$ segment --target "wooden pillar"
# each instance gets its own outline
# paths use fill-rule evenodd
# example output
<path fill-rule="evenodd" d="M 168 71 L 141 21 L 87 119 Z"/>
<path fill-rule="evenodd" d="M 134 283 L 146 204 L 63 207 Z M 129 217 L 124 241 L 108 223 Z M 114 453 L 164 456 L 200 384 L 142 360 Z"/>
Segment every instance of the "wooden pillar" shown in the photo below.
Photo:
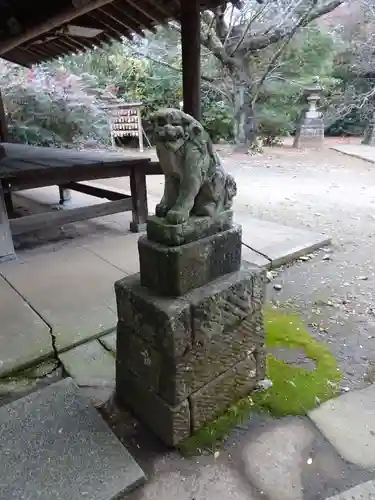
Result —
<path fill-rule="evenodd" d="M 9 138 L 7 120 L 3 101 L 2 96 L 0 91 L 0 142 L 9 142 Z M 4 178 L 1 182 L 3 190 L 3 195 L 5 203 L 6 208 L 8 212 L 8 214 L 12 214 L 14 211 L 11 192 L 11 188 L 8 182 Z"/>
<path fill-rule="evenodd" d="M 200 0 L 181 0 L 181 32 L 182 54 L 183 84 L 183 95 L 184 111 L 200 121 L 201 117 L 201 69 L 200 56 L 201 52 L 200 33 Z"/>
<path fill-rule="evenodd" d="M 14 259 L 15 255 L 12 237 L 9 225 L 8 214 L 9 211 L 13 210 L 10 188 L 9 184 L 5 179 L 1 179 L 0 186 L 0 263 L 7 260 Z M 0 142 L 8 142 L 8 130 L 6 117 L 2 97 L 0 91 Z M 0 152 L 0 161 L 1 159 L 1 150 Z"/>

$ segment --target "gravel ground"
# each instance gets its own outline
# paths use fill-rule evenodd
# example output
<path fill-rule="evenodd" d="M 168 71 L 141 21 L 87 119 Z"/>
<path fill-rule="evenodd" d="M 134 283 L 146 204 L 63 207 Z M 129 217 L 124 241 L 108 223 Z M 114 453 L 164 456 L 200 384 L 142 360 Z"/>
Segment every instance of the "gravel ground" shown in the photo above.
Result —
<path fill-rule="evenodd" d="M 307 261 L 299 262 L 280 270 L 273 283 L 282 285 L 281 291 L 277 291 L 270 285 L 268 298 L 284 307 L 289 307 L 301 313 L 319 339 L 326 342 L 338 360 L 345 375 L 344 386 L 349 388 L 360 387 L 375 373 L 375 252 L 375 165 L 328 149 L 317 151 L 297 151 L 286 147 L 269 149 L 262 155 L 252 157 L 222 153 L 227 170 L 235 175 L 239 188 L 235 209 L 243 215 L 247 214 L 261 219 L 317 231 L 332 236 L 333 244 L 330 249 L 316 253 Z"/>

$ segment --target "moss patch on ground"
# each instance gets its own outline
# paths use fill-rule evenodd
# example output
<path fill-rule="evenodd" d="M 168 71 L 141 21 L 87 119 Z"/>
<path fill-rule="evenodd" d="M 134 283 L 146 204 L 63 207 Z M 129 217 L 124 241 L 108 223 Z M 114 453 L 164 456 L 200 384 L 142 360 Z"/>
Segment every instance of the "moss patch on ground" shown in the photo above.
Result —
<path fill-rule="evenodd" d="M 267 412 L 276 417 L 280 417 L 288 415 L 303 415 L 321 403 L 337 395 L 338 391 L 338 385 L 342 376 L 335 359 L 326 346 L 318 342 L 310 333 L 298 315 L 285 313 L 276 309 L 266 309 L 265 317 L 266 348 L 277 348 L 303 349 L 306 356 L 315 362 L 315 370 L 309 371 L 277 359 L 271 353 L 267 357 L 267 378 L 272 381 L 272 386 L 266 390 L 257 391 L 233 405 L 215 420 L 205 426 L 194 435 L 181 443 L 179 448 L 182 453 L 191 455 L 207 450 L 213 451 L 222 441 L 226 439 L 235 426 L 245 422 L 253 412 Z"/>

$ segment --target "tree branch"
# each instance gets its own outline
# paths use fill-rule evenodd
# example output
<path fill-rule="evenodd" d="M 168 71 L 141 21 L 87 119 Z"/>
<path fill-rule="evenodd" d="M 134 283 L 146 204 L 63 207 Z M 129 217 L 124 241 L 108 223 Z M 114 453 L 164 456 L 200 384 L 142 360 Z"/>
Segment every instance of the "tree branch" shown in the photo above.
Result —
<path fill-rule="evenodd" d="M 221 63 L 221 64 L 232 72 L 235 66 L 235 60 L 229 56 L 223 44 L 219 38 L 218 38 L 214 29 L 212 21 L 216 21 L 215 17 L 211 14 L 207 12 L 202 12 L 202 19 L 207 27 L 205 34 L 201 29 L 201 44 L 209 50 Z"/>
<path fill-rule="evenodd" d="M 244 40 L 240 49 L 241 51 L 254 52 L 265 48 L 290 36 L 290 33 L 294 30 L 294 26 L 289 25 L 285 26 L 282 26 L 266 34 L 262 34 L 258 36 L 249 36 Z M 331 0 L 321 6 L 317 6 L 306 15 L 302 16 L 303 23 L 298 26 L 299 28 L 306 26 L 314 20 L 332 11 L 344 2 L 344 0 Z"/>
<path fill-rule="evenodd" d="M 316 4 L 318 0 L 313 0 L 309 11 L 303 16 L 300 19 L 295 25 L 281 45 L 276 51 L 271 58 L 262 76 L 258 82 L 256 88 L 252 93 L 252 103 L 255 103 L 259 95 L 260 90 L 263 84 L 276 62 L 280 57 L 295 34 L 301 27 L 305 25 L 307 19 L 310 15 Z"/>
<path fill-rule="evenodd" d="M 216 35 L 221 42 L 224 43 L 228 33 L 228 28 L 227 24 L 225 20 L 225 8 L 226 7 L 220 6 L 216 8 L 212 10 L 212 11 L 214 15 L 215 23 Z"/>

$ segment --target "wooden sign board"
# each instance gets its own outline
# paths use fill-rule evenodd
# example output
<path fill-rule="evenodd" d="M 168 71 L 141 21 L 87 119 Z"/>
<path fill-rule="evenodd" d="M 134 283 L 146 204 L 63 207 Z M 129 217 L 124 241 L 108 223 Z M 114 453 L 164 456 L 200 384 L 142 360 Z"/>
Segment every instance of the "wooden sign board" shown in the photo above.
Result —
<path fill-rule="evenodd" d="M 111 135 L 112 145 L 115 146 L 115 138 L 130 137 L 138 137 L 140 152 L 143 152 L 143 131 L 141 117 L 141 103 L 131 103 L 127 104 L 119 104 L 109 105 L 108 109 L 110 117 Z"/>

